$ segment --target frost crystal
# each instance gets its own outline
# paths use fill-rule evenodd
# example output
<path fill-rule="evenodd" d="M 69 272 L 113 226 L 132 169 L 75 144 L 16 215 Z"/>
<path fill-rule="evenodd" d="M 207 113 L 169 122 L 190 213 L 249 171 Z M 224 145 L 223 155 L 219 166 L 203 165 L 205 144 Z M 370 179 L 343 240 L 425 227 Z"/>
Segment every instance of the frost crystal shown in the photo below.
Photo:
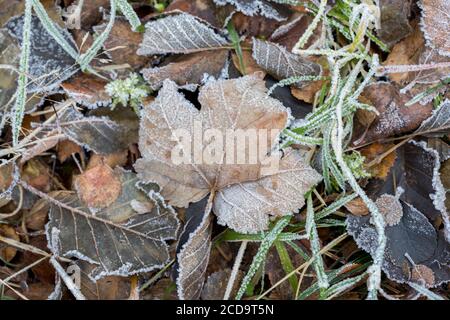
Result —
<path fill-rule="evenodd" d="M 268 1 L 262 0 L 213 0 L 217 5 L 222 6 L 229 4 L 233 5 L 236 9 L 238 11 L 248 16 L 262 15 L 262 16 L 279 21 L 287 20 L 287 17 L 283 13 L 280 6 L 272 4 Z"/>
<path fill-rule="evenodd" d="M 397 198 L 391 195 L 387 194 L 383 194 L 377 199 L 375 203 L 377 206 L 380 212 L 384 216 L 385 222 L 388 226 L 392 226 L 399 223 L 403 215 L 403 210 L 401 204 Z"/>

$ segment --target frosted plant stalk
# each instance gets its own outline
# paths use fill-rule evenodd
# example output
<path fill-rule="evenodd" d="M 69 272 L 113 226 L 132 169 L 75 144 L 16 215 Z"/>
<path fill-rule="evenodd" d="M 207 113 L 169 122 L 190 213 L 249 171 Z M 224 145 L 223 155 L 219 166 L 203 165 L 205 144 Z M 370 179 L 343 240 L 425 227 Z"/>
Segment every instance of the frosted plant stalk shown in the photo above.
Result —
<path fill-rule="evenodd" d="M 320 4 L 319 5 L 318 11 L 316 15 L 311 23 L 297 42 L 292 50 L 292 52 L 298 54 L 300 53 L 300 49 L 302 49 L 312 35 L 317 26 L 320 21 L 321 20 L 326 8 L 327 2 L 327 0 L 321 0 Z"/>
<path fill-rule="evenodd" d="M 32 4 L 32 0 L 26 0 L 25 4 L 24 23 L 22 37 L 22 44 L 20 60 L 19 71 L 17 95 L 13 111 L 14 112 L 12 125 L 13 141 L 14 148 L 18 144 L 21 125 L 24 115 L 27 96 L 26 91 L 28 80 L 27 76 L 29 68 L 30 46 L 31 32 Z"/>
<path fill-rule="evenodd" d="M 117 5 L 122 13 L 126 17 L 129 22 L 131 26 L 133 31 L 137 31 L 141 25 L 141 21 L 132 7 L 128 2 L 127 0 L 115 0 L 117 1 Z"/>

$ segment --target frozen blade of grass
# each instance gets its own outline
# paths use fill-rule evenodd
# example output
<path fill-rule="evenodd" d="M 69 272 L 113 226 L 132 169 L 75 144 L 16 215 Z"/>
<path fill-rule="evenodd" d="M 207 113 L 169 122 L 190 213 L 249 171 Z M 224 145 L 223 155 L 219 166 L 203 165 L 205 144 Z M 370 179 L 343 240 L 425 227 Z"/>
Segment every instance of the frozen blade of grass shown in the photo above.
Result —
<path fill-rule="evenodd" d="M 27 75 L 29 68 L 30 46 L 31 32 L 32 0 L 26 0 L 25 5 L 24 22 L 22 38 L 22 44 L 20 60 L 19 71 L 17 94 L 15 103 L 13 109 L 12 134 L 13 132 L 13 145 L 14 147 L 18 145 L 21 126 L 24 115 L 27 96 L 26 87 L 27 87 L 28 79 Z"/>
<path fill-rule="evenodd" d="M 40 20 L 43 26 L 46 30 L 55 40 L 73 59 L 77 60 L 79 55 L 77 51 L 67 41 L 56 26 L 52 19 L 48 15 L 44 7 L 39 0 L 31 0 L 33 4 L 33 8 L 36 14 Z"/>
<path fill-rule="evenodd" d="M 316 220 L 319 220 L 333 213 L 350 201 L 357 197 L 357 194 L 352 194 L 343 197 L 335 201 L 330 205 L 316 214 Z"/>
<path fill-rule="evenodd" d="M 242 241 L 241 245 L 237 254 L 235 260 L 229 279 L 223 299 L 224 300 L 228 300 L 230 296 L 239 271 L 239 268 L 241 264 L 248 242 L 249 241 Z"/>
<path fill-rule="evenodd" d="M 355 67 L 351 72 L 350 76 L 345 85 L 340 93 L 340 97 L 336 107 L 336 113 L 337 123 L 332 136 L 332 145 L 335 153 L 336 159 L 345 177 L 352 188 L 362 199 L 368 208 L 372 215 L 372 220 L 378 235 L 378 246 L 373 258 L 373 265 L 368 270 L 369 275 L 368 284 L 368 299 L 372 300 L 377 299 L 377 293 L 380 286 L 381 278 L 381 266 L 382 266 L 387 239 L 385 235 L 385 225 L 383 217 L 374 202 L 370 199 L 359 185 L 345 161 L 343 155 L 343 150 L 344 132 L 342 106 L 345 98 L 353 87 L 359 67 Z M 371 69 L 377 67 L 377 59 L 374 59 L 373 64 Z M 360 66 L 361 61 L 357 62 Z"/>
<path fill-rule="evenodd" d="M 326 290 L 324 294 L 324 295 L 328 301 L 339 295 L 345 291 L 353 287 L 365 278 L 368 274 L 364 273 L 360 275 L 352 278 L 348 278 L 342 281 L 337 283 Z"/>
<path fill-rule="evenodd" d="M 87 70 L 91 61 L 92 61 L 102 47 L 104 42 L 106 41 L 115 21 L 116 11 L 116 0 L 110 0 L 111 9 L 110 10 L 110 18 L 107 25 L 105 29 L 95 40 L 92 45 L 85 53 L 80 56 L 79 61 L 82 70 Z"/>
<path fill-rule="evenodd" d="M 311 23 L 302 35 L 292 50 L 292 52 L 298 54 L 300 49 L 302 49 L 312 35 L 317 26 L 322 18 L 323 15 L 325 11 L 327 3 L 327 0 L 321 0 L 319 6 L 318 10 L 316 15 Z"/>
<path fill-rule="evenodd" d="M 322 138 L 318 138 L 301 135 L 294 132 L 288 129 L 284 129 L 283 133 L 288 139 L 288 143 L 290 139 L 292 142 L 304 145 L 313 145 L 311 146 L 318 145 L 322 145 L 323 141 L 323 139 Z"/>
<path fill-rule="evenodd" d="M 428 88 L 415 96 L 404 105 L 406 106 L 410 106 L 418 102 L 437 91 L 444 87 L 445 87 L 450 84 L 450 78 L 446 78 L 439 83 L 435 85 Z"/>
<path fill-rule="evenodd" d="M 294 269 L 294 267 L 288 252 L 283 242 L 277 240 L 276 242 L 275 240 L 275 247 L 277 251 L 282 266 L 285 273 L 287 274 L 291 273 Z M 292 289 L 292 292 L 296 292 L 298 281 L 296 275 L 292 275 L 288 280 Z"/>
<path fill-rule="evenodd" d="M 254 257 L 249 269 L 247 273 L 242 281 L 241 285 L 235 298 L 237 300 L 241 299 L 250 283 L 253 277 L 261 265 L 264 261 L 267 254 L 270 248 L 278 236 L 287 225 L 291 217 L 292 216 L 288 215 L 280 219 L 272 229 L 267 234 L 264 238 L 260 245 L 259 249 Z"/>
<path fill-rule="evenodd" d="M 410 286 L 417 291 L 417 292 L 426 297 L 430 300 L 445 300 L 444 298 L 439 295 L 436 294 L 425 287 L 420 285 L 413 282 L 409 282 L 408 285 Z"/>
<path fill-rule="evenodd" d="M 320 76 L 293 76 L 295 77 L 290 77 L 282 80 L 275 84 L 270 87 L 267 94 L 270 95 L 272 94 L 274 90 L 278 87 L 282 87 L 291 85 L 300 82 L 313 81 L 324 80 L 328 79 L 328 77 Z"/>
<path fill-rule="evenodd" d="M 133 31 L 144 31 L 143 26 L 139 18 L 134 10 L 127 0 L 115 0 L 117 1 L 117 5 L 120 10 L 127 19 L 129 22 L 131 26 Z"/>
<path fill-rule="evenodd" d="M 328 279 L 326 274 L 322 257 L 320 253 L 320 240 L 318 235 L 316 226 L 315 222 L 314 211 L 311 193 L 307 197 L 307 210 L 306 227 L 306 231 L 309 236 L 312 254 L 313 254 L 314 258 L 313 264 L 317 277 L 318 284 L 320 288 L 328 288 L 329 284 Z"/>
<path fill-rule="evenodd" d="M 239 35 L 236 30 L 231 20 L 228 24 L 227 29 L 228 32 L 231 40 L 232 41 L 232 45 L 238 58 L 239 66 L 243 74 L 243 75 L 247 74 L 243 57 L 242 46 L 241 48 L 240 41 L 241 41 Z"/>

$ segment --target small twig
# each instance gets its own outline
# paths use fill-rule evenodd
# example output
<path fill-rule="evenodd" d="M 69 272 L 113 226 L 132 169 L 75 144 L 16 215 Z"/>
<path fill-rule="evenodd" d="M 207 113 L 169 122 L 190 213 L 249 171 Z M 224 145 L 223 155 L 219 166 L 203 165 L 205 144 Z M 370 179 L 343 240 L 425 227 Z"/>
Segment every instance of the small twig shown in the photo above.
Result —
<path fill-rule="evenodd" d="M 69 290 L 77 300 L 86 300 L 86 299 L 79 289 L 74 283 L 72 279 L 67 274 L 64 269 L 58 261 L 53 256 L 50 258 L 50 262 L 55 269 L 55 270 L 61 278 L 66 285 Z"/>

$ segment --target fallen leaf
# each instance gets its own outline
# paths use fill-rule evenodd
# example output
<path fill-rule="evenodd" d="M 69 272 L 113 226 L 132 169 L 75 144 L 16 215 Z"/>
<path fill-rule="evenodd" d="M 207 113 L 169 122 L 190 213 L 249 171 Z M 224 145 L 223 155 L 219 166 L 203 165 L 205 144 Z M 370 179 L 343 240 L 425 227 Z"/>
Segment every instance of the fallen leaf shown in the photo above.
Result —
<path fill-rule="evenodd" d="M 176 280 L 178 297 L 182 300 L 192 300 L 197 299 L 201 296 L 205 275 L 209 261 L 211 246 L 212 220 L 206 199 L 193 204 L 188 208 L 187 217 L 188 219 L 181 234 L 177 248 L 177 263 L 174 267 L 176 271 Z"/>
<path fill-rule="evenodd" d="M 147 23 L 143 40 L 140 47 L 137 51 L 137 55 L 148 55 L 174 53 L 182 53 L 186 54 L 200 51 L 217 49 L 229 45 L 227 39 L 220 35 L 210 26 L 205 22 L 189 14 L 182 13 L 175 15 L 170 15 Z"/>
<path fill-rule="evenodd" d="M 126 165 L 128 158 L 128 152 L 126 151 L 120 151 L 122 152 L 113 153 L 105 155 L 92 154 L 90 158 L 86 169 L 88 170 L 102 164 L 108 165 L 109 167 L 114 168 L 118 166 L 124 167 Z"/>
<path fill-rule="evenodd" d="M 390 279 L 401 283 L 408 282 L 411 276 L 411 272 L 415 265 L 424 265 L 431 269 L 435 274 L 435 281 L 433 287 L 450 281 L 450 269 L 449 262 L 450 252 L 444 238 L 441 232 L 438 233 L 433 226 L 423 214 L 411 205 L 401 200 L 403 212 L 402 217 L 398 224 L 391 226 L 386 226 L 385 231 L 387 239 L 387 245 L 385 253 L 384 261 L 382 266 L 383 270 Z M 371 225 L 369 216 L 359 217 L 349 215 L 347 219 L 347 230 L 354 238 L 359 247 L 373 255 L 377 247 L 377 234 L 374 227 Z"/>
<path fill-rule="evenodd" d="M 79 145 L 75 143 L 70 140 L 63 140 L 58 143 L 57 148 L 57 153 L 58 159 L 60 162 L 64 162 L 72 156 L 72 154 L 79 154 L 81 158 L 82 157 L 84 156 L 82 149 Z"/>
<path fill-rule="evenodd" d="M 282 46 L 291 52 L 295 45 L 311 23 L 313 19 L 310 15 L 304 14 L 299 14 L 295 19 L 290 18 L 291 21 L 287 23 L 282 25 L 274 31 L 271 35 L 269 39 L 270 42 L 276 43 Z M 313 44 L 320 39 L 322 27 L 320 23 L 304 46 L 306 48 L 310 47 Z"/>
<path fill-rule="evenodd" d="M 420 126 L 415 132 L 417 134 L 435 137 L 438 136 L 442 136 L 449 133 L 450 127 L 450 100 L 446 99 L 438 108 L 434 110 L 432 114 L 428 119 L 424 120 Z"/>
<path fill-rule="evenodd" d="M 432 111 L 431 103 L 423 106 L 419 102 L 409 106 L 405 106 L 406 101 L 407 102 L 414 97 L 410 94 L 402 94 L 395 85 L 385 82 L 377 82 L 366 87 L 362 94 L 362 101 L 367 102 L 375 107 L 380 114 L 373 122 L 367 130 L 362 136 L 358 137 L 356 144 L 361 144 L 380 140 L 391 136 L 409 132 L 419 127 L 422 122 L 429 117 Z"/>
<path fill-rule="evenodd" d="M 78 67 L 75 61 L 56 41 L 47 31 L 36 16 L 32 16 L 31 27 L 33 31 L 33 36 L 30 41 L 29 76 L 32 80 L 27 87 L 27 93 L 50 91 L 58 87 L 60 83 L 68 78 L 78 71 Z M 20 45 L 22 41 L 23 16 L 12 17 L 5 26 L 13 37 L 17 39 Z M 76 52 L 76 45 L 71 35 L 65 30 L 56 26 L 65 39 L 73 48 Z M 43 42 L 47 45 L 42 46 Z"/>
<path fill-rule="evenodd" d="M 133 32 L 129 22 L 124 18 L 120 17 L 116 19 L 107 39 L 103 44 L 103 47 L 106 53 L 111 59 L 113 64 L 119 65 L 126 64 L 130 65 L 132 69 L 137 69 L 142 67 L 151 61 L 151 57 L 136 55 L 136 51 L 139 49 L 139 45 L 142 43 L 144 35 L 138 32 Z M 106 22 L 104 24 L 94 27 L 94 31 L 99 35 L 106 27 Z"/>
<path fill-rule="evenodd" d="M 98 211 L 95 215 L 91 214 L 85 204 L 72 192 L 60 192 L 49 196 L 54 197 L 49 214 L 50 221 L 46 227 L 46 233 L 49 246 L 54 254 L 81 259 L 95 265 L 95 269 L 89 274 L 91 279 L 96 280 L 111 275 L 126 276 L 143 272 L 147 272 L 163 266 L 169 259 L 168 249 L 165 240 L 174 239 L 178 228 L 178 221 L 175 213 L 171 207 L 167 206 L 155 192 L 156 185 L 136 187 L 137 180 L 135 174 L 116 168 L 115 173 L 122 183 L 122 189 L 118 198 L 109 207 Z M 153 204 L 153 209 L 149 212 L 140 215 L 134 211 L 131 205 L 132 200 Z"/>
<path fill-rule="evenodd" d="M 208 277 L 202 291 L 201 296 L 201 300 L 223 300 L 225 292 L 231 273 L 231 269 L 225 269 L 213 273 Z M 244 275 L 243 271 L 239 271 L 234 283 L 230 296 L 232 297 L 235 296 L 239 288 L 239 285 Z"/>
<path fill-rule="evenodd" d="M 84 261 L 79 260 L 74 264 L 68 267 L 80 272 L 80 290 L 87 300 L 126 300 L 130 293 L 130 279 L 118 276 L 108 276 L 93 282 L 89 276 L 94 270 L 95 266 Z"/>
<path fill-rule="evenodd" d="M 149 83 L 151 89 L 158 90 L 166 79 L 170 79 L 180 86 L 185 86 L 196 85 L 200 84 L 205 80 L 205 76 L 211 76 L 217 79 L 221 76 L 228 58 L 228 50 L 213 50 L 211 51 L 207 51 L 194 53 L 177 57 L 165 65 L 140 70 L 144 77 Z"/>
<path fill-rule="evenodd" d="M 101 106 L 107 106 L 112 102 L 111 97 L 106 93 L 105 86 L 108 82 L 93 75 L 85 73 L 79 73 L 68 80 L 62 83 L 61 86 L 70 98 L 74 99 L 78 103 L 89 108 L 95 108 Z"/>
<path fill-rule="evenodd" d="M 83 173 L 75 178 L 75 187 L 80 198 L 88 207 L 93 209 L 106 208 L 116 201 L 120 194 L 122 188 L 122 184 L 119 178 L 113 170 L 107 165 L 101 164 L 83 172 Z"/>
<path fill-rule="evenodd" d="M 259 40 L 255 38 L 253 40 L 253 56 L 258 65 L 264 69 L 274 77 L 280 80 L 292 77 L 307 76 L 319 76 L 321 73 L 321 69 L 320 65 L 305 59 L 299 55 L 288 52 L 285 48 L 277 44 Z M 304 81 L 293 84 L 299 88 L 303 87 L 305 82 Z"/>
<path fill-rule="evenodd" d="M 199 99 L 202 108 L 199 112 L 179 93 L 175 84 L 169 80 L 165 82 L 155 101 L 145 108 L 142 116 L 139 146 L 143 157 L 136 162 L 135 167 L 141 180 L 157 182 L 160 186 L 163 197 L 172 205 L 186 207 L 189 202 L 197 202 L 212 191 L 217 192 L 218 199 L 214 203 L 214 210 L 221 223 L 231 224 L 237 231 L 254 233 L 267 228 L 268 218 L 269 208 L 279 207 L 274 214 L 281 215 L 300 208 L 304 203 L 303 194 L 312 186 L 320 180 L 320 176 L 311 168 L 303 163 L 302 158 L 293 151 L 280 161 L 280 169 L 272 173 L 264 173 L 264 159 L 258 159 L 256 164 L 195 164 L 191 163 L 175 165 L 171 158 L 171 151 L 179 145 L 172 138 L 173 128 L 185 129 L 192 138 L 195 122 L 202 123 L 202 130 L 213 128 L 219 130 L 225 137 L 227 129 L 248 129 L 281 130 L 287 125 L 288 111 L 279 101 L 267 96 L 264 82 L 254 75 L 231 80 L 210 81 L 200 90 Z M 233 205 L 233 199 L 242 204 L 244 195 L 260 208 L 264 208 L 264 215 L 247 204 L 242 213 L 237 215 L 240 208 Z M 290 188 L 287 198 L 292 200 L 280 204 L 283 195 L 276 192 L 287 192 Z M 274 137 L 269 137 L 267 141 L 271 147 L 275 141 Z M 249 151 L 249 146 L 245 145 L 245 151 Z M 191 158 L 197 155 L 187 154 Z M 243 220 L 243 214 L 249 218 Z M 291 187 L 292 182 L 297 188 Z M 224 149 L 222 156 L 226 157 Z M 234 198 L 227 199 L 230 195 Z M 161 148 L 163 142 L 165 147 Z"/>
<path fill-rule="evenodd" d="M 408 20 L 411 12 L 411 5 L 410 1 L 396 0 L 380 0 L 378 5 L 380 9 L 380 28 L 377 32 L 379 38 L 389 46 L 391 46 L 408 35 L 412 30 Z"/>
<path fill-rule="evenodd" d="M 445 235 L 448 239 L 450 234 L 450 225 L 448 213 L 445 207 L 446 194 L 439 175 L 440 161 L 438 152 L 427 147 L 425 142 L 419 142 L 414 141 L 407 143 L 397 150 L 397 158 L 388 175 L 385 179 L 374 179 L 370 180 L 366 188 L 368 194 L 374 199 L 384 194 L 388 194 L 395 195 L 397 186 L 403 190 L 399 199 L 413 206 L 423 214 L 434 224 L 439 224 L 443 221 Z"/>
<path fill-rule="evenodd" d="M 67 108 L 59 117 L 59 121 L 58 125 L 61 130 L 69 139 L 86 148 L 100 154 L 107 154 L 125 150 L 128 148 L 129 144 L 134 142 L 136 138 L 134 128 L 128 124 L 133 119 L 122 119 L 122 124 L 115 121 L 109 117 L 101 114 L 101 110 L 97 111 L 100 116 L 85 116 L 80 112 L 73 108 Z M 122 109 L 116 108 L 115 112 L 119 114 Z"/>
<path fill-rule="evenodd" d="M 9 262 L 15 257 L 17 252 L 17 248 L 10 246 L 8 246 L 1 242 L 0 247 L 0 256 L 1 260 L 8 262 Z M 4 237 L 12 239 L 20 242 L 20 238 L 16 231 L 12 226 L 5 224 L 1 223 L 0 226 L 0 235 Z"/>
<path fill-rule="evenodd" d="M 241 68 L 237 54 L 234 52 L 232 52 L 232 61 L 234 66 L 241 74 L 242 75 L 248 74 L 252 74 L 256 72 L 260 72 L 265 74 L 265 71 L 257 64 L 250 51 L 244 51 L 243 50 L 242 55 L 243 64 L 245 68 L 245 73 Z"/>
<path fill-rule="evenodd" d="M 385 156 L 380 161 L 366 169 L 371 175 L 373 177 L 382 179 L 386 178 L 391 168 L 394 164 L 396 159 L 396 151 L 394 150 L 386 156 L 383 154 L 396 145 L 392 144 L 384 144 L 376 142 L 365 147 L 360 150 L 361 155 L 365 157 L 365 164 L 368 164 L 382 156 Z"/>
<path fill-rule="evenodd" d="M 369 210 L 366 205 L 364 201 L 359 197 L 348 202 L 344 205 L 347 210 L 352 214 L 356 216 L 364 216 L 368 214 L 369 214 Z"/>
<path fill-rule="evenodd" d="M 223 23 L 222 19 L 219 19 L 216 5 L 215 5 L 213 0 L 174 0 L 166 7 L 165 12 L 171 12 L 177 10 L 179 10 L 189 14 L 197 17 L 207 22 L 213 26 L 217 28 L 223 28 Z"/>
<path fill-rule="evenodd" d="M 450 2 L 447 0 L 423 0 L 419 3 L 422 9 L 422 18 L 421 23 L 424 34 L 427 41 L 427 45 L 432 48 L 438 50 L 441 55 L 449 57 L 450 55 L 450 32 L 448 26 L 448 14 L 450 11 Z"/>
<path fill-rule="evenodd" d="M 272 19 L 279 21 L 286 20 L 288 15 L 288 9 L 284 6 L 279 4 L 264 0 L 255 0 L 251 1 L 247 0 L 213 0 L 217 5 L 222 6 L 229 4 L 233 5 L 237 10 L 245 15 L 253 17 L 257 15 L 261 15 L 267 18 Z"/>

